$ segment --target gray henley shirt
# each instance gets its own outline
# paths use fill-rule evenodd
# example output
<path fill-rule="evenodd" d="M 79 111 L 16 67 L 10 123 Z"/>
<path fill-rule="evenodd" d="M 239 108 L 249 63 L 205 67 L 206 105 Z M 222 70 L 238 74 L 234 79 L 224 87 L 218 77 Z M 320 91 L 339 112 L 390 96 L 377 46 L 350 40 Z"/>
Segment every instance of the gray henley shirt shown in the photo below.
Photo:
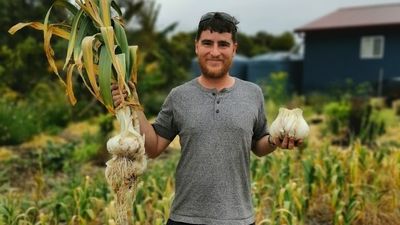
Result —
<path fill-rule="evenodd" d="M 247 225 L 254 222 L 254 218 L 251 197 L 250 164 L 250 153 L 253 143 L 267 134 L 267 125 L 264 110 L 264 99 L 261 89 L 255 84 L 235 78 L 235 84 L 230 88 L 223 89 L 219 92 L 215 89 L 207 89 L 200 85 L 197 78 L 173 89 L 167 97 L 153 126 L 157 134 L 171 141 L 179 134 L 181 147 L 181 157 L 177 166 L 175 177 L 176 181 L 175 194 L 170 215 L 170 219 L 181 222 L 195 224 L 220 225 Z"/>

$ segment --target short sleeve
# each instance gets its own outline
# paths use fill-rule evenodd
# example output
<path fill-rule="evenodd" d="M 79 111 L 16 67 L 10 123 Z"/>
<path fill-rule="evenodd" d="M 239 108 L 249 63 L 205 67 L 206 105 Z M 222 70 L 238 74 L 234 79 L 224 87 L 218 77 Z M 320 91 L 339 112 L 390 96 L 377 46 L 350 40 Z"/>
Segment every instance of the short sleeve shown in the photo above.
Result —
<path fill-rule="evenodd" d="M 257 101 L 258 109 L 258 113 L 253 129 L 253 134 L 252 141 L 255 142 L 262 138 L 264 136 L 268 134 L 267 122 L 266 117 L 264 106 L 264 97 L 261 89 L 259 87 L 258 90 Z"/>
<path fill-rule="evenodd" d="M 174 90 L 172 90 L 169 94 L 165 100 L 159 113 L 155 121 L 152 125 L 158 135 L 172 141 L 178 133 L 175 122 L 174 117 L 173 102 Z"/>

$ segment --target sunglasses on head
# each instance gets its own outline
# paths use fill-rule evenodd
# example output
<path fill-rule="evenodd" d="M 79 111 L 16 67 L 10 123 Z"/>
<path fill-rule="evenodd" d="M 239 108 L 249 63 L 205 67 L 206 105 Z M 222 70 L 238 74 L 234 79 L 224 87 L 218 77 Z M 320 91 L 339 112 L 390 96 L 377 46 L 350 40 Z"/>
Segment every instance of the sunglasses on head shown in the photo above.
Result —
<path fill-rule="evenodd" d="M 239 23 L 235 18 L 228 14 L 223 12 L 209 12 L 205 14 L 201 17 L 201 19 L 199 23 L 201 23 L 205 21 L 209 20 L 213 18 L 220 18 L 233 24 L 236 25 Z"/>

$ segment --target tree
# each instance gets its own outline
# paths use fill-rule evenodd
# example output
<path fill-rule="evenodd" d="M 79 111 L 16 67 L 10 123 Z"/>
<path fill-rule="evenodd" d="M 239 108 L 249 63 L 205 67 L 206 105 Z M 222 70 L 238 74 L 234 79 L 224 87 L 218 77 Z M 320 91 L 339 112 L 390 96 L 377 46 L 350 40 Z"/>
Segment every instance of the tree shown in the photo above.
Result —
<path fill-rule="evenodd" d="M 283 34 L 274 38 L 271 44 L 271 49 L 276 50 L 274 51 L 285 50 L 289 50 L 294 46 L 295 42 L 292 33 L 288 32 L 284 32 Z"/>

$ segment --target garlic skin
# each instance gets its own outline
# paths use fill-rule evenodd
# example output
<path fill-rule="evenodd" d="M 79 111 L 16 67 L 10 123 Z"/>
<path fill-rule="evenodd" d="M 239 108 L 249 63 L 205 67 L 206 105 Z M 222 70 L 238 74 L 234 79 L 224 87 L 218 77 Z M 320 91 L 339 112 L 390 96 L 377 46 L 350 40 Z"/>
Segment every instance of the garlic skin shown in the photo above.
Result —
<path fill-rule="evenodd" d="M 116 135 L 107 141 L 107 149 L 110 154 L 115 155 L 122 157 L 125 156 L 129 158 L 135 158 L 136 155 L 141 153 L 142 148 L 140 147 L 144 145 L 144 144 L 142 139 L 132 135 L 128 136 L 127 134 L 125 137 L 121 135 Z"/>
<path fill-rule="evenodd" d="M 118 111 L 117 111 L 116 115 L 117 119 L 120 123 L 121 129 L 120 134 L 113 137 L 107 141 L 107 148 L 108 152 L 115 156 L 126 157 L 135 160 L 139 156 L 145 154 L 144 143 L 144 136 L 141 136 L 137 130 L 133 127 L 131 114 L 130 109 L 127 107 Z"/>
<path fill-rule="evenodd" d="M 303 117 L 303 112 L 301 109 L 298 108 L 294 109 L 294 111 L 295 115 L 296 113 L 297 119 L 294 129 L 296 130 L 296 134 L 295 135 L 297 139 L 303 139 L 307 137 L 309 133 L 310 129 L 307 123 Z"/>
<path fill-rule="evenodd" d="M 303 112 L 300 108 L 296 108 L 291 110 L 283 107 L 279 109 L 279 113 L 276 119 L 272 123 L 269 130 L 272 137 L 274 138 L 278 137 L 278 138 L 282 139 L 287 136 L 296 140 L 303 139 L 307 137 L 309 133 L 309 127 L 304 118 L 303 117 Z"/>
<path fill-rule="evenodd" d="M 285 114 L 285 110 L 288 110 L 284 108 L 280 108 L 279 111 L 277 118 L 273 121 L 271 125 L 269 130 L 272 137 L 280 137 L 284 136 L 284 130 L 283 128 L 284 126 L 282 122 L 283 120 L 283 115 Z"/>

